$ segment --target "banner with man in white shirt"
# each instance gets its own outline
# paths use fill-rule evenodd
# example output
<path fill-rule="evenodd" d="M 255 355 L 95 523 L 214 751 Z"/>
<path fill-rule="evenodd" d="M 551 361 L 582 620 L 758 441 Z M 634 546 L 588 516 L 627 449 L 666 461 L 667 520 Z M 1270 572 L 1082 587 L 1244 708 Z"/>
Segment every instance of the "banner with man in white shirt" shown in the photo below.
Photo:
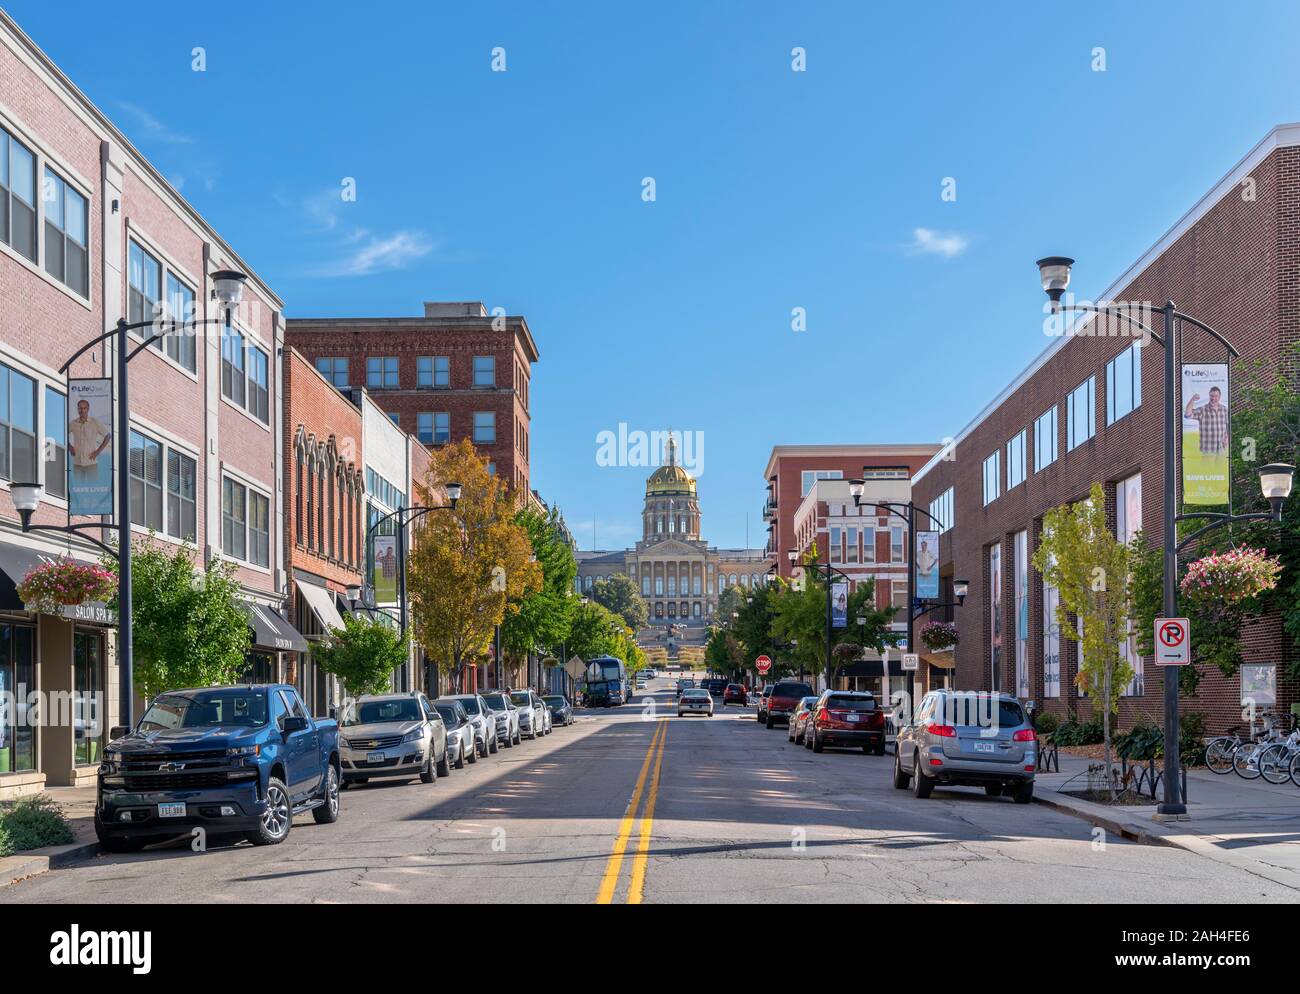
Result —
<path fill-rule="evenodd" d="M 111 380 L 107 378 L 73 379 L 69 381 L 69 409 L 72 415 L 67 432 L 68 466 L 68 498 L 70 515 L 111 515 L 113 511 L 113 404 Z"/>

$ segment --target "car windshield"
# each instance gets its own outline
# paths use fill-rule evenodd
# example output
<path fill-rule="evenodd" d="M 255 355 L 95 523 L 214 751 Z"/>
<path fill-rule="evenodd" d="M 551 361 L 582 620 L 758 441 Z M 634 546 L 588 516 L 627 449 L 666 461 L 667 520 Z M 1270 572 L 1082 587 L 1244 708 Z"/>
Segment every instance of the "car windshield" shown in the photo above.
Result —
<path fill-rule="evenodd" d="M 476 715 L 482 713 L 477 698 L 462 698 L 457 700 L 461 705 L 469 714 Z"/>
<path fill-rule="evenodd" d="M 461 719 L 457 714 L 455 707 L 450 705 L 435 705 L 436 709 L 441 716 L 445 723 L 453 727 L 461 723 Z"/>
<path fill-rule="evenodd" d="M 514 692 L 510 695 L 512 701 L 518 706 L 523 707 L 527 707 L 531 706 L 531 698 L 529 692 Z"/>
<path fill-rule="evenodd" d="M 548 696 L 542 699 L 553 708 L 562 707 L 568 702 L 561 696 Z"/>
<path fill-rule="evenodd" d="M 506 710 L 506 704 L 502 695 L 496 694 L 483 696 L 485 703 L 491 708 L 495 710 Z"/>
<path fill-rule="evenodd" d="M 340 725 L 346 727 L 374 723 L 405 722 L 422 720 L 423 710 L 414 698 L 394 698 L 356 702 L 347 708 L 340 720 Z"/>
<path fill-rule="evenodd" d="M 773 688 L 772 695 L 787 698 L 793 697 L 796 698 L 812 695 L 812 689 L 809 685 L 802 683 L 795 683 L 778 684 Z"/>
<path fill-rule="evenodd" d="M 196 728 L 220 726 L 261 727 L 267 723 L 267 698 L 265 689 L 243 688 L 226 689 L 164 694 L 156 698 L 142 718 L 139 727 L 140 732 L 182 728 Z"/>
<path fill-rule="evenodd" d="M 827 709 L 861 712 L 868 712 L 876 710 L 876 700 L 872 697 L 842 694 L 832 694 L 827 698 L 826 705 Z"/>

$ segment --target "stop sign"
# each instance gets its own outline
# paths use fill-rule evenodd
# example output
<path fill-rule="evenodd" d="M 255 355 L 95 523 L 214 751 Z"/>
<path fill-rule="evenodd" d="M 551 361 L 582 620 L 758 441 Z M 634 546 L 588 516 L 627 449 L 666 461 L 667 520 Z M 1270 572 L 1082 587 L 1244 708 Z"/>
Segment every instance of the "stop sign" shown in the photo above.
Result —
<path fill-rule="evenodd" d="M 771 669 L 771 659 L 765 655 L 760 655 L 756 660 L 756 668 L 759 674 L 765 674 Z"/>

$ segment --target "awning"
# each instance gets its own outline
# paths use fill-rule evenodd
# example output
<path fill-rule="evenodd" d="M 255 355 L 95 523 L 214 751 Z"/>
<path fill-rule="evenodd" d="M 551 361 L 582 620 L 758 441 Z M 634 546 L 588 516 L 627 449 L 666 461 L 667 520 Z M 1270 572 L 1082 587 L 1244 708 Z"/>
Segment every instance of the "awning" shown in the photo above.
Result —
<path fill-rule="evenodd" d="M 344 629 L 344 623 L 336 605 L 334 593 L 326 588 L 303 582 L 297 582 L 295 586 L 311 609 L 324 633 Z"/>
<path fill-rule="evenodd" d="M 921 653 L 919 658 L 923 661 L 934 667 L 947 670 L 955 670 L 955 655 L 950 652 L 942 652 L 940 653 Z"/>
<path fill-rule="evenodd" d="M 22 611 L 27 609 L 15 589 L 24 578 L 30 569 L 44 562 L 50 562 L 64 555 L 85 563 L 98 563 L 100 558 L 93 553 L 79 549 L 59 553 L 47 552 L 36 548 L 5 542 L 0 544 L 0 610 Z M 60 612 L 66 619 L 100 624 L 115 624 L 115 612 L 110 611 L 103 602 L 88 602 L 83 604 L 62 606 Z"/>
<path fill-rule="evenodd" d="M 308 647 L 306 640 L 278 610 L 257 603 L 244 601 L 241 605 L 248 616 L 253 633 L 253 645 L 258 648 L 279 651 L 306 652 Z"/>

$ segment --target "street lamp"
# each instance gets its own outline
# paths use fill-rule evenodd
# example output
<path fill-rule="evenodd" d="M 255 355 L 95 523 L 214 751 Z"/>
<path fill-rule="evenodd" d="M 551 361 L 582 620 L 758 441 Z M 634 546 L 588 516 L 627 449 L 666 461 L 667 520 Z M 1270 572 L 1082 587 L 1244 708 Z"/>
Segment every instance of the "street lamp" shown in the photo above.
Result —
<path fill-rule="evenodd" d="M 1179 311 L 1171 299 L 1159 309 L 1163 317 L 1163 333 L 1159 333 L 1133 316 L 1128 305 L 1061 304 L 1061 298 L 1070 281 L 1073 258 L 1053 256 L 1037 260 L 1041 284 L 1050 300 L 1053 313 L 1069 311 L 1095 314 L 1120 319 L 1154 340 L 1164 349 L 1163 388 L 1163 590 L 1162 605 L 1163 617 L 1170 618 L 1177 615 L 1178 554 L 1188 543 L 1219 527 L 1249 520 L 1280 520 L 1282 503 L 1289 494 L 1294 469 L 1283 464 L 1270 464 L 1260 469 L 1261 489 L 1270 504 L 1270 511 L 1237 515 L 1230 511 L 1178 513 L 1177 466 L 1180 424 L 1176 402 L 1176 363 L 1180 348 L 1181 325 L 1187 323 L 1203 331 L 1223 345 L 1231 361 L 1240 354 L 1224 336 L 1200 320 Z M 1178 818 L 1187 815 L 1179 774 L 1179 703 L 1178 680 L 1166 670 L 1164 677 L 1164 798 L 1157 810 L 1160 816 Z M 1179 520 L 1204 520 L 1209 522 L 1179 542 L 1176 535 Z"/>
<path fill-rule="evenodd" d="M 802 569 L 812 569 L 825 578 L 826 589 L 825 636 L 825 677 L 828 690 L 834 678 L 834 670 L 832 653 L 833 623 L 832 590 L 833 578 L 836 574 L 848 582 L 850 578 L 842 571 L 835 568 L 828 563 L 798 563 L 799 551 L 791 548 L 786 554 L 792 566 Z"/>

